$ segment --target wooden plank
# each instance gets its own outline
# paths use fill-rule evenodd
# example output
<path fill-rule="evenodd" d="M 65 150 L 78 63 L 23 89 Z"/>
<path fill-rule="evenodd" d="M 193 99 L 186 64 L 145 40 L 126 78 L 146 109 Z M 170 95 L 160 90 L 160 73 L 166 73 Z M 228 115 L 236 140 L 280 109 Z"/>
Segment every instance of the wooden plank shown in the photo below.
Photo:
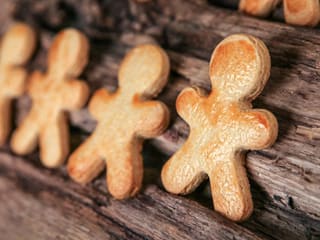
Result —
<path fill-rule="evenodd" d="M 103 86 L 114 90 L 117 84 L 116 77 L 118 65 L 126 50 L 135 44 L 147 41 L 158 41 L 168 50 L 173 69 L 170 83 L 160 98 L 168 104 L 173 114 L 171 126 L 165 134 L 150 143 L 165 155 L 164 161 L 183 143 L 188 133 L 188 126 L 177 117 L 174 108 L 175 98 L 181 89 L 190 85 L 196 85 L 209 89 L 207 66 L 210 54 L 215 45 L 229 34 L 241 32 L 255 35 L 265 41 L 271 52 L 273 66 L 270 80 L 263 94 L 254 102 L 255 106 L 270 109 L 277 115 L 280 123 L 280 135 L 278 141 L 272 148 L 262 151 L 252 152 L 248 155 L 247 166 L 249 171 L 255 206 L 254 216 L 242 225 L 263 236 L 278 239 L 317 239 L 320 235 L 319 213 L 320 185 L 320 141 L 311 133 L 320 126 L 320 100 L 316 89 L 319 89 L 319 63 L 318 58 L 320 50 L 319 37 L 314 30 L 293 27 L 247 17 L 236 12 L 215 8 L 199 2 L 175 0 L 169 1 L 160 0 L 149 4 L 139 5 L 131 2 L 128 9 L 126 1 L 117 1 L 121 14 L 116 9 L 115 4 L 107 4 L 111 11 L 97 13 L 73 0 L 66 0 L 68 8 L 75 9 L 82 21 L 80 25 L 71 15 L 66 15 L 66 21 L 71 25 L 79 27 L 89 35 L 92 41 L 91 61 L 83 77 L 90 83 L 91 91 Z M 42 0 L 33 5 L 27 4 L 28 10 L 17 15 L 39 25 L 42 46 L 30 68 L 45 67 L 45 50 L 49 45 L 53 32 L 64 26 L 63 22 L 55 22 L 52 14 L 43 14 L 37 5 L 42 3 L 49 13 L 59 5 L 55 0 L 49 6 Z M 95 123 L 85 110 L 72 114 L 72 125 L 89 133 L 93 130 Z M 19 119 L 28 108 L 28 102 L 26 98 L 19 100 Z M 204 196 L 197 193 L 193 196 L 199 201 L 204 200 Z M 204 194 L 210 202 L 210 195 L 205 186 Z M 93 1 L 97 8 L 101 10 L 103 6 L 97 1 Z M 163 162 L 159 161 L 155 168 L 159 171 Z M 179 204 L 190 201 L 180 197 Z M 100 191 L 105 192 L 105 186 L 101 185 Z M 121 224 L 126 226 L 126 220 L 122 219 Z M 140 205 L 149 204 L 141 200 Z M 169 195 L 159 190 L 165 197 Z M 85 190 L 93 191 L 90 186 Z M 57 197 L 56 204 L 61 200 Z M 60 172 L 54 172 L 58 177 Z M 303 133 L 298 129 L 304 129 Z M 175 214 L 179 214 L 178 208 Z"/>
<path fill-rule="evenodd" d="M 318 140 L 309 140 L 307 137 L 296 134 L 296 126 L 310 126 L 314 127 L 319 122 L 317 118 L 317 106 L 320 102 L 316 95 L 318 94 L 308 87 L 301 89 L 295 89 L 314 100 L 309 103 L 305 101 L 299 102 L 298 97 L 287 104 L 283 104 L 283 108 L 277 107 L 275 101 L 272 105 L 265 102 L 269 101 L 273 101 L 278 98 L 281 103 L 287 101 L 285 92 L 291 92 L 290 75 L 286 81 L 282 86 L 282 90 L 278 94 L 269 96 L 268 91 L 273 86 L 267 88 L 262 97 L 258 99 L 257 107 L 264 107 L 273 111 L 279 119 L 280 127 L 280 134 L 278 140 L 274 146 L 268 150 L 251 152 L 248 156 L 247 165 L 253 181 L 258 183 L 268 194 L 273 200 L 275 204 L 283 207 L 283 202 L 277 199 L 292 199 L 293 205 L 286 204 L 288 209 L 300 210 L 309 214 L 310 216 L 318 218 L 320 211 L 319 185 L 320 175 L 319 156 L 320 152 Z M 172 78 L 171 83 L 161 97 L 171 108 L 174 113 L 174 106 L 175 98 L 180 90 L 190 84 L 195 84 L 209 88 L 209 81 L 207 76 L 207 62 L 193 57 L 186 57 L 178 53 L 170 52 L 171 61 L 175 72 L 184 77 L 182 78 Z M 104 53 L 102 57 L 103 61 L 99 63 L 93 62 L 94 67 L 87 70 L 87 78 L 94 90 L 99 86 L 107 86 L 111 89 L 115 89 L 117 65 L 122 57 L 116 52 L 129 47 L 114 44 L 112 49 L 119 49 Z M 174 114 L 171 128 L 153 142 L 162 152 L 170 155 L 183 143 L 188 133 L 188 129 L 186 124 Z M 95 123 L 86 110 L 72 114 L 72 123 L 76 126 L 90 132 L 94 129 Z M 297 113 L 292 112 L 290 105 L 294 105 L 304 111 L 309 111 L 309 115 L 315 111 L 314 117 L 306 117 Z M 271 86 L 274 82 L 272 80 L 277 79 L 279 72 L 274 70 L 270 83 Z M 315 82 L 315 88 L 320 88 L 320 82 Z M 307 188 L 309 194 L 303 194 Z M 188 79 L 192 79 L 189 84 Z M 285 74 L 291 71 L 287 70 Z"/>
<path fill-rule="evenodd" d="M 317 236 L 320 232 L 320 226 L 319 221 L 312 218 L 306 217 L 304 212 L 298 211 L 293 204 L 291 195 L 287 195 L 270 183 L 275 182 L 282 187 L 281 177 L 270 179 L 270 171 L 279 171 L 274 160 L 270 163 L 270 159 L 264 159 L 261 153 L 254 152 L 249 155 L 248 162 L 255 164 L 251 172 L 255 175 L 251 176 L 251 180 L 255 206 L 255 211 L 253 217 L 244 225 L 253 231 L 264 233 L 279 239 L 307 239 L 311 236 Z M 103 86 L 113 89 L 115 88 L 117 67 L 124 52 L 129 46 L 119 45 L 114 44 L 111 52 L 105 52 L 99 57 L 100 65 L 96 62 L 90 63 L 87 74 L 90 82 L 93 89 Z M 187 135 L 187 127 L 180 119 L 176 119 L 170 129 L 162 136 L 151 143 L 155 146 L 163 153 L 170 154 L 182 143 Z M 174 99 L 178 92 L 176 88 L 180 89 L 189 83 L 184 77 L 174 77 L 168 88 L 161 97 L 165 101 L 173 108 Z M 92 131 L 95 127 L 95 123 L 85 109 L 84 111 L 72 113 L 71 117 L 73 125 L 79 127 L 88 132 Z M 186 65 L 184 71 L 189 68 L 193 72 L 191 64 L 198 67 L 205 63 L 202 60 L 191 57 L 189 65 Z M 26 109 L 25 101 L 21 100 L 22 105 L 21 109 Z M 264 181 L 262 185 L 256 183 L 256 179 Z M 203 71 L 193 71 L 204 76 Z M 292 223 L 294 223 L 296 230 L 292 232 Z M 174 59 L 174 54 L 171 50 L 170 54 Z M 162 165 L 158 164 L 158 172 Z M 264 187 L 269 188 L 266 193 Z M 210 192 L 206 196 L 210 199 Z M 101 53 L 100 47 L 96 47 L 99 51 Z M 265 174 L 265 168 L 269 169 Z M 309 196 L 301 196 L 305 199 Z M 132 36 L 131 43 L 134 43 Z M 135 37 L 142 38 L 139 35 Z M 285 174 L 289 174 L 288 170 Z"/>
<path fill-rule="evenodd" d="M 192 201 L 168 194 L 153 185 L 147 185 L 141 194 L 134 198 L 124 201 L 116 200 L 107 195 L 103 179 L 84 187 L 79 185 L 66 178 L 64 168 L 56 171 L 45 170 L 41 167 L 33 165 L 25 159 L 13 156 L 4 152 L 0 152 L 0 198 L 1 202 L 0 211 L 0 230 L 7 239 L 20 239 L 27 235 L 29 239 L 85 239 L 89 238 L 100 239 L 108 238 L 113 239 L 125 238 L 130 239 L 263 239 L 243 227 L 223 218 L 218 214 Z"/>
<path fill-rule="evenodd" d="M 94 235 L 94 239 L 114 239 L 118 238 L 143 239 L 132 233 L 127 229 L 118 225 L 106 218 L 100 217 L 94 210 L 77 205 L 62 198 L 58 198 L 43 191 L 39 193 L 35 196 L 26 191 L 26 189 L 18 189 L 11 179 L 0 176 L 0 199 L 2 203 L 0 209 L 0 224 L 1 238 L 14 240 L 29 239 L 91 239 Z M 99 218 L 100 224 L 96 223 Z"/>

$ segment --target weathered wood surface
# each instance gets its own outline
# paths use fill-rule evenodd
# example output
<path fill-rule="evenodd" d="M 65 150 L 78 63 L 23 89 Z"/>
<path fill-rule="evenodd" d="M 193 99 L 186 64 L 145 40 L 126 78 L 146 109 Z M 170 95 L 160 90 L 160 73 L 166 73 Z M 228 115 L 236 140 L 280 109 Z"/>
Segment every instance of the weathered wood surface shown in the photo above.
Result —
<path fill-rule="evenodd" d="M 104 181 L 98 180 L 91 186 L 83 187 L 70 181 L 63 172 L 54 172 L 34 166 L 22 159 L 13 157 L 7 153 L 1 152 L 0 200 L 6 207 L 0 207 L 0 214 L 12 222 L 20 222 L 19 227 L 5 224 L 0 220 L 1 237 L 5 234 L 5 239 L 13 239 L 12 235 L 18 240 L 28 235 L 28 239 L 62 239 L 105 239 L 109 238 L 146 239 L 206 239 L 210 238 L 215 239 L 260 239 L 257 235 L 236 224 L 229 221 L 208 209 L 192 201 L 168 194 L 155 186 L 149 185 L 135 198 L 121 202 L 113 199 L 107 194 Z"/>
<path fill-rule="evenodd" d="M 264 107 L 274 112 L 280 122 L 280 133 L 276 144 L 270 149 L 248 153 L 247 166 L 251 182 L 255 206 L 254 214 L 249 220 L 241 225 L 249 230 L 245 233 L 244 238 L 254 237 L 254 233 L 263 238 L 278 239 L 320 239 L 320 142 L 319 138 L 320 118 L 320 66 L 319 62 L 320 44 L 320 36 L 318 30 L 292 27 L 284 24 L 260 20 L 244 16 L 234 11 L 208 6 L 204 1 L 160 0 L 155 3 L 139 5 L 131 2 L 128 6 L 126 1 L 116 1 L 117 3 L 90 1 L 91 8 L 85 7 L 72 0 L 67 0 L 59 11 L 65 21 L 60 21 L 55 14 L 59 6 L 58 1 L 51 1 L 50 7 L 44 0 L 32 5 L 27 0 L 22 7 L 16 7 L 14 15 L 38 26 L 42 45 L 29 68 L 45 68 L 45 51 L 49 45 L 53 34 L 65 25 L 79 27 L 90 36 L 92 45 L 90 64 L 83 76 L 90 84 L 92 91 L 101 87 L 115 89 L 118 65 L 127 49 L 139 43 L 152 41 L 161 43 L 168 51 L 172 66 L 171 82 L 160 97 L 172 110 L 172 123 L 168 131 L 158 138 L 146 144 L 147 157 L 146 164 L 156 172 L 153 181 L 146 181 L 146 188 L 142 195 L 135 199 L 123 202 L 114 201 L 107 196 L 97 203 L 92 200 L 101 198 L 105 192 L 102 175 L 95 183 L 84 188 L 77 187 L 64 177 L 57 190 L 58 194 L 52 194 L 49 205 L 34 192 L 39 188 L 50 193 L 50 178 L 58 179 L 64 175 L 64 168 L 57 171 L 49 171 L 3 153 L 0 158 L 0 166 L 16 173 L 25 181 L 33 182 L 34 174 L 43 178 L 35 177 L 33 188 L 31 184 L 25 189 L 11 173 L 1 174 L 1 188 L 6 189 L 6 185 L 16 188 L 11 198 L 28 198 L 27 204 L 33 204 L 44 211 L 56 210 L 62 212 L 66 208 L 70 213 L 76 208 L 68 208 L 76 200 L 70 199 L 66 207 L 63 203 L 68 191 L 84 191 L 82 197 L 93 201 L 81 217 L 91 219 L 77 222 L 79 212 L 75 214 L 67 221 L 75 226 L 70 231 L 86 235 L 85 230 L 74 229 L 78 223 L 89 226 L 89 232 L 97 231 L 97 239 L 100 233 L 92 222 L 96 222 L 102 232 L 110 225 L 116 230 L 105 233 L 128 239 L 121 232 L 131 231 L 145 237 L 151 237 L 149 230 L 154 228 L 153 223 L 158 221 L 166 226 L 164 229 L 173 228 L 175 233 L 194 237 L 197 232 L 204 238 L 208 236 L 226 239 L 234 237 L 235 231 L 243 231 L 243 228 L 226 221 L 222 223 L 215 213 L 205 217 L 196 215 L 203 211 L 210 213 L 193 201 L 178 197 L 174 197 L 155 186 L 159 181 L 159 172 L 162 164 L 184 141 L 188 134 L 188 127 L 176 114 L 174 108 L 175 99 L 179 91 L 186 86 L 195 85 L 210 89 L 207 70 L 209 57 L 216 44 L 229 34 L 243 32 L 259 37 L 268 45 L 272 58 L 272 67 L 271 78 L 264 92 L 254 103 L 255 107 Z M 71 113 L 71 123 L 83 137 L 94 129 L 95 123 L 86 111 Z M 191 197 L 210 207 L 210 195 L 208 186 L 205 185 Z M 199 218 L 201 225 L 213 221 L 210 227 L 216 232 L 220 225 L 231 234 L 226 237 L 222 235 L 213 235 L 200 229 L 198 224 Z M 25 97 L 18 100 L 16 121 L 22 118 L 29 106 L 29 100 Z M 161 218 L 156 214 L 159 201 L 162 207 L 170 204 L 171 199 L 175 199 L 176 210 L 164 213 Z M 132 226 L 133 222 L 145 218 L 143 205 L 147 207 L 149 220 L 138 226 Z M 94 218 L 92 214 L 102 215 L 95 210 L 101 207 L 108 209 L 103 218 Z M 15 223 L 8 212 L 0 210 L 0 214 L 11 223 Z M 193 226 L 185 229 L 178 216 Z M 60 227 L 48 222 L 53 231 L 59 231 Z M 151 204 L 145 199 L 151 196 L 158 204 Z M 27 223 L 27 210 L 19 216 Z M 110 210 L 109 201 L 117 202 L 116 207 Z M 23 205 L 21 201 L 16 200 L 11 207 Z M 127 220 L 119 218 L 113 211 L 126 216 Z M 163 239 L 166 235 L 155 235 L 154 238 Z M 140 206 L 133 210 L 131 201 Z M 65 14 L 69 12 L 77 12 L 77 16 Z M 97 182 L 99 186 L 99 194 L 95 191 Z M 28 8 L 29 15 L 20 9 Z M 163 154 L 158 161 L 156 155 Z M 34 169 L 26 172 L 23 168 Z M 25 167 L 18 168 L 19 163 Z M 181 213 L 180 207 L 185 208 Z M 90 4 L 83 0 L 83 4 Z"/>

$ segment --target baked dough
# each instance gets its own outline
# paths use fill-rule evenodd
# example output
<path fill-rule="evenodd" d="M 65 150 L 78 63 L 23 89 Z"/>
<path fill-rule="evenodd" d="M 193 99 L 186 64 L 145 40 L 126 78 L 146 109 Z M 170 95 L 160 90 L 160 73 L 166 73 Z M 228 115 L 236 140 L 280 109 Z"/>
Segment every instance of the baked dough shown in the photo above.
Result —
<path fill-rule="evenodd" d="M 27 77 L 27 70 L 23 67 L 30 58 L 35 49 L 36 37 L 35 33 L 31 27 L 25 24 L 20 23 L 16 23 L 4 34 L 0 47 L 0 146 L 5 144 L 11 128 L 11 101 L 15 98 L 20 96 L 24 93 Z"/>
<path fill-rule="evenodd" d="M 250 15 L 261 17 L 266 17 L 273 11 L 280 1 L 281 0 L 240 0 L 239 6 L 239 10 L 246 13 Z"/>
<path fill-rule="evenodd" d="M 110 93 L 105 89 L 101 89 L 95 92 L 89 104 L 89 110 L 98 123 L 96 128 L 92 135 L 70 156 L 68 164 L 68 171 L 71 178 L 80 183 L 84 184 L 89 182 L 99 174 L 107 164 L 107 183 L 109 191 L 116 199 L 123 199 L 135 195 L 141 187 L 143 172 L 143 165 L 141 153 L 143 140 L 145 138 L 151 138 L 160 135 L 166 128 L 169 122 L 169 112 L 166 106 L 162 102 L 147 100 L 158 95 L 167 82 L 169 71 L 169 59 L 165 52 L 159 47 L 155 45 L 142 45 L 135 48 L 128 53 L 120 66 L 119 75 L 119 87 L 115 93 Z"/>
<path fill-rule="evenodd" d="M 172 193 L 179 194 L 187 194 L 192 191 L 208 176 L 210 180 L 212 196 L 215 210 L 235 221 L 240 221 L 249 217 L 253 209 L 249 184 L 243 163 L 245 157 L 243 150 L 249 149 L 256 150 L 269 147 L 276 139 L 278 127 L 277 121 L 273 114 L 263 109 L 252 109 L 251 102 L 261 92 L 269 77 L 270 71 L 270 57 L 267 49 L 263 42 L 251 36 L 245 35 L 232 35 L 221 42 L 212 54 L 209 73 L 212 85 L 212 91 L 207 97 L 202 89 L 196 88 L 185 88 L 178 97 L 176 103 L 177 113 L 190 125 L 190 134 L 183 146 L 177 151 L 163 167 L 161 177 L 165 189 Z"/>
<path fill-rule="evenodd" d="M 319 0 L 284 0 L 284 13 L 286 22 L 294 25 L 307 26 L 315 26 L 319 23 L 320 17 L 320 5 Z"/>
<path fill-rule="evenodd" d="M 320 19 L 320 5 L 319 0 L 283 0 L 285 21 L 290 24 L 294 25 L 305 26 L 315 26 L 319 23 Z M 267 17 L 273 11 L 280 1 L 281 0 L 240 0 L 239 6 L 239 10 L 246 13 L 254 16 L 263 17 Z"/>
<path fill-rule="evenodd" d="M 36 71 L 31 75 L 28 87 L 28 93 L 32 100 L 32 108 L 13 135 L 11 142 L 11 147 L 14 152 L 22 155 L 30 153 L 36 148 L 38 141 L 40 145 L 40 159 L 45 166 L 51 168 L 60 166 L 65 160 L 69 152 L 69 135 L 67 122 L 66 111 L 78 110 L 86 103 L 89 93 L 88 85 L 84 82 L 76 79 L 81 73 L 87 63 L 88 57 L 89 45 L 86 37 L 81 33 L 74 29 L 66 29 L 59 33 L 54 40 L 49 52 L 48 63 L 48 70 L 46 74 Z"/>

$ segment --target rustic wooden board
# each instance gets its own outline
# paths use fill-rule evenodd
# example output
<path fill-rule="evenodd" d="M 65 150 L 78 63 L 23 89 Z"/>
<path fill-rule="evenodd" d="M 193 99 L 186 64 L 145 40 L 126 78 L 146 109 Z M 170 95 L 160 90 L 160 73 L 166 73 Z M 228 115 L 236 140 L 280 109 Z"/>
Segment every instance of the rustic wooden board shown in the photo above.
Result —
<path fill-rule="evenodd" d="M 64 6 L 53 0 L 50 5 L 43 1 L 32 4 L 30 0 L 19 6 L 11 13 L 2 18 L 9 22 L 8 15 L 14 15 L 38 26 L 41 46 L 29 68 L 45 68 L 46 51 L 55 32 L 66 25 L 79 27 L 90 36 L 92 47 L 90 64 L 83 76 L 89 83 L 92 91 L 103 86 L 115 90 L 118 65 L 127 50 L 137 44 L 145 42 L 159 42 L 168 51 L 172 66 L 170 83 L 160 97 L 172 109 L 172 122 L 169 129 L 161 136 L 145 144 L 146 165 L 145 188 L 142 194 L 131 200 L 121 202 L 113 200 L 107 195 L 103 176 L 84 188 L 72 183 L 66 176 L 64 168 L 49 171 L 40 166 L 36 154 L 25 159 L 12 157 L 5 148 L 0 155 L 0 186 L 2 205 L 0 209 L 0 230 L 8 228 L 6 238 L 19 239 L 25 231 L 35 238 L 46 238 L 38 232 L 50 232 L 68 240 L 73 236 L 102 238 L 104 233 L 111 238 L 150 238 L 159 239 L 168 238 L 206 239 L 210 238 L 229 239 L 254 239 L 258 237 L 269 239 L 320 239 L 320 101 L 320 66 L 319 62 L 320 44 L 319 30 L 293 27 L 280 23 L 251 18 L 229 10 L 210 6 L 204 1 L 161 0 L 143 5 L 121 1 L 114 3 L 107 1 L 81 1 L 84 6 L 73 0 L 62 1 Z M 249 220 L 241 224 L 231 223 L 211 211 L 210 195 L 208 184 L 204 184 L 191 198 L 175 197 L 163 191 L 159 179 L 160 166 L 184 141 L 188 134 L 188 127 L 176 114 L 174 108 L 175 99 L 180 90 L 193 84 L 210 90 L 207 70 L 209 57 L 216 44 L 228 35 L 241 32 L 259 37 L 268 45 L 272 58 L 271 78 L 263 93 L 254 103 L 255 107 L 264 107 L 274 112 L 280 122 L 280 133 L 276 144 L 268 150 L 249 152 L 247 162 L 255 206 L 254 214 Z M 71 121 L 74 131 L 73 141 L 76 146 L 96 125 L 86 110 L 71 113 Z M 26 96 L 17 101 L 16 122 L 20 120 L 28 110 L 30 103 Z M 17 224 L 18 218 L 22 223 L 21 231 L 11 231 L 11 227 Z M 9 189 L 13 189 L 9 196 L 12 201 L 8 202 L 6 196 Z M 30 213 L 36 219 L 28 226 Z M 70 226 L 70 232 L 62 228 L 65 224 Z M 17 208 L 17 215 L 10 213 Z M 56 12 L 63 16 L 57 19 Z M 65 211 L 69 217 L 64 216 Z"/>
<path fill-rule="evenodd" d="M 104 181 L 96 181 L 94 186 L 83 187 L 71 182 L 64 174 L 59 174 L 33 166 L 24 159 L 15 157 L 4 152 L 0 152 L 1 175 L 0 180 L 0 199 L 2 203 L 7 202 L 0 209 L 0 224 L 1 233 L 5 233 L 8 239 L 20 239 L 27 234 L 28 239 L 46 239 L 56 236 L 60 239 L 67 239 L 80 237 L 84 239 L 89 238 L 99 239 L 112 238 L 145 239 L 205 239 L 212 238 L 235 239 L 260 239 L 257 235 L 234 223 L 227 220 L 206 208 L 192 201 L 173 196 L 160 190 L 157 186 L 148 185 L 138 197 L 120 202 L 109 197 L 105 189 Z M 14 222 L 21 222 L 21 227 L 16 232 Z M 12 223 L 6 226 L 4 219 Z"/>

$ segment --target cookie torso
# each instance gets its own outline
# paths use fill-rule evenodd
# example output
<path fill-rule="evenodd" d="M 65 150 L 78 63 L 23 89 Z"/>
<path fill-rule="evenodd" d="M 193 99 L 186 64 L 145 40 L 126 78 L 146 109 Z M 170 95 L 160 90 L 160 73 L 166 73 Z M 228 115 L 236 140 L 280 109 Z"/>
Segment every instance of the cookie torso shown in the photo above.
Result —
<path fill-rule="evenodd" d="M 104 153 L 112 151 L 117 151 L 121 148 L 124 143 L 128 143 L 132 139 L 134 134 L 136 130 L 135 127 L 137 123 L 136 116 L 131 114 L 134 109 L 130 101 L 126 98 L 121 95 L 117 94 L 111 94 L 109 101 L 104 103 L 104 109 L 99 118 L 97 123 L 96 132 L 93 136 L 95 142 L 97 146 L 109 146 L 112 141 L 112 146 L 120 146 L 116 149 L 107 147 L 103 149 Z M 127 127 L 116 127 L 120 125 L 123 126 L 125 125 Z M 116 109 L 118 111 L 113 111 Z"/>
<path fill-rule="evenodd" d="M 193 139 L 184 145 L 184 148 L 189 149 L 188 152 L 192 152 L 195 157 L 189 157 L 192 158 L 197 158 L 199 161 L 199 165 L 205 171 L 209 170 L 212 166 L 212 160 L 213 162 L 228 160 L 230 155 L 234 154 L 239 148 L 239 143 L 243 143 L 243 148 L 249 142 L 257 142 L 257 144 L 262 145 L 265 138 L 266 133 L 269 129 L 268 123 L 260 113 L 252 110 L 247 107 L 239 105 L 239 102 L 216 102 L 217 98 L 216 94 L 212 93 L 208 98 L 204 97 L 197 108 L 195 108 L 196 112 L 193 113 L 193 117 L 198 118 L 198 124 L 191 126 L 191 131 L 188 139 Z M 201 112 L 199 115 L 199 109 Z"/>

